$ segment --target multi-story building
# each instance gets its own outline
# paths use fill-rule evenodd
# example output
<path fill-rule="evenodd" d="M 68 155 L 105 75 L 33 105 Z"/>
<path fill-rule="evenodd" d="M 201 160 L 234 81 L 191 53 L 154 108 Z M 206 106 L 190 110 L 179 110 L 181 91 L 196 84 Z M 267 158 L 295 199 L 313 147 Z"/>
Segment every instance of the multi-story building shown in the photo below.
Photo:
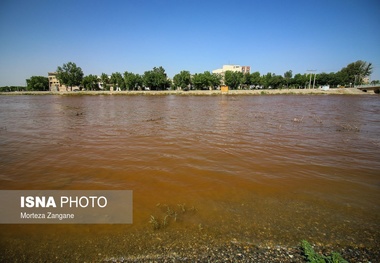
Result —
<path fill-rule="evenodd" d="M 55 72 L 48 72 L 49 88 L 50 91 L 63 91 L 59 81 L 56 76 L 58 74 Z"/>
<path fill-rule="evenodd" d="M 224 66 L 220 69 L 213 70 L 212 73 L 220 74 L 225 75 L 223 74 L 227 71 L 239 72 L 246 73 L 250 73 L 250 66 L 231 65 L 222 65 Z"/>
<path fill-rule="evenodd" d="M 65 85 L 61 85 L 58 79 L 57 78 L 57 73 L 55 72 L 48 72 L 49 88 L 50 91 L 59 91 L 59 92 L 63 91 L 67 91 L 69 90 L 67 86 Z M 72 87 L 72 90 L 81 89 L 77 86 L 73 86 L 75 87 Z"/>
<path fill-rule="evenodd" d="M 250 66 L 231 65 L 230 65 L 222 65 L 224 66 L 220 69 L 213 70 L 212 73 L 219 74 L 222 76 L 222 84 L 224 84 L 224 80 L 225 72 L 227 71 L 238 72 L 242 72 L 243 74 L 248 73 L 250 73 Z"/>
<path fill-rule="evenodd" d="M 250 69 L 251 71 L 250 66 L 242 66 L 242 71 L 245 75 L 245 73 L 250 73 Z"/>

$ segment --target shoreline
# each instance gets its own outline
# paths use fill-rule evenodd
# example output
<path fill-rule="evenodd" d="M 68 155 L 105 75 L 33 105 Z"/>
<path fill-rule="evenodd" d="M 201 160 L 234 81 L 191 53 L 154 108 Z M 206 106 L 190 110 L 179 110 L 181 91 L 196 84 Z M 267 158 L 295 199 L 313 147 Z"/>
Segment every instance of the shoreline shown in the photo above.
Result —
<path fill-rule="evenodd" d="M 231 90 L 227 92 L 222 92 L 219 90 L 197 90 L 185 91 L 175 90 L 153 91 L 68 91 L 62 92 L 40 91 L 4 92 L 0 92 L 0 95 L 61 95 L 65 96 L 86 95 L 178 95 L 191 96 L 230 95 L 298 95 L 331 95 L 329 94 L 338 95 L 375 95 L 374 91 L 368 92 L 364 92 L 356 88 L 334 88 L 329 90 L 313 89 L 275 89 L 253 90 Z"/>
<path fill-rule="evenodd" d="M 17 247 L 21 247 L 22 250 L 12 248 L 8 248 L 0 257 L 0 262 L 24 262 L 20 259 L 20 255 L 24 258 L 37 262 L 62 262 L 73 261 L 106 263 L 139 262 L 155 262 L 159 263 L 170 262 L 256 262 L 304 263 L 309 262 L 300 243 L 293 246 L 278 244 L 265 245 L 249 242 L 242 242 L 235 239 L 223 242 L 218 242 L 207 236 L 202 236 L 198 239 L 194 239 L 191 241 L 172 240 L 168 244 L 165 237 L 161 235 L 152 235 L 155 241 L 152 247 L 148 247 L 143 244 L 135 245 L 134 249 L 126 247 L 121 249 L 118 245 L 116 249 L 107 245 L 108 236 L 101 242 L 95 242 L 96 246 L 93 250 L 88 250 L 88 243 L 80 245 L 79 241 L 69 242 L 63 242 L 58 251 L 54 251 L 46 252 L 46 247 L 52 249 L 47 242 L 37 248 L 31 249 L 25 247 L 25 243 L 21 240 L 11 240 L 11 243 Z M 378 262 L 380 259 L 380 255 L 377 249 L 360 245 L 354 246 L 344 246 L 329 244 L 324 245 L 320 244 L 310 243 L 317 255 L 330 256 L 334 252 L 339 253 L 346 262 Z M 125 237 L 123 240 L 116 238 L 116 242 L 126 242 Z M 135 243 L 132 239 L 127 239 L 128 243 Z"/>

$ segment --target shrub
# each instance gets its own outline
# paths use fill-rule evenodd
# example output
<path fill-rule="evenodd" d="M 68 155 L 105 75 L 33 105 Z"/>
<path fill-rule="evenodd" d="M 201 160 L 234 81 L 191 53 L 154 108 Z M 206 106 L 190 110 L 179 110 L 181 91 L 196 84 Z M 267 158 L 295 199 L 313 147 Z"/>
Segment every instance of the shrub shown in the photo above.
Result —
<path fill-rule="evenodd" d="M 339 253 L 333 252 L 331 256 L 324 256 L 316 253 L 310 244 L 305 240 L 304 239 L 301 243 L 302 248 L 306 257 L 307 261 L 313 263 L 348 263 L 347 261 L 343 259 L 341 255 Z"/>

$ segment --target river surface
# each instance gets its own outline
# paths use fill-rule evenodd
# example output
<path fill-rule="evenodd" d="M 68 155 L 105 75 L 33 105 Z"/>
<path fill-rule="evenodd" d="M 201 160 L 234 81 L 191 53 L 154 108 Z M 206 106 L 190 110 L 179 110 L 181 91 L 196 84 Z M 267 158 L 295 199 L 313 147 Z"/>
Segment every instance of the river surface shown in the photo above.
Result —
<path fill-rule="evenodd" d="M 380 101 L 377 95 L 335 95 L 217 96 L 46 96 L 0 96 L 0 189 L 79 190 L 133 190 L 133 225 L 0 225 L 2 260 L 38 261 L 101 260 L 108 257 L 144 253 L 151 249 L 159 250 L 163 247 L 188 246 L 204 241 L 208 243 L 229 242 L 246 242 L 264 246 L 296 246 L 303 238 L 317 244 L 329 244 L 343 246 L 380 247 Z"/>

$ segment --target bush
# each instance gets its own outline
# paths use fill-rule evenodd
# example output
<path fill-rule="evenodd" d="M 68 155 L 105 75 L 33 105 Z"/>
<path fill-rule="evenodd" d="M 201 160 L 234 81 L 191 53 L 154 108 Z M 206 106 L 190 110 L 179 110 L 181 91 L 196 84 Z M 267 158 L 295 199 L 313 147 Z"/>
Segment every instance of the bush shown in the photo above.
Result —
<path fill-rule="evenodd" d="M 306 257 L 307 261 L 313 263 L 348 263 L 347 261 L 343 259 L 341 255 L 338 253 L 333 252 L 331 256 L 324 256 L 316 253 L 310 244 L 305 240 L 304 239 L 301 243 L 302 248 Z"/>

